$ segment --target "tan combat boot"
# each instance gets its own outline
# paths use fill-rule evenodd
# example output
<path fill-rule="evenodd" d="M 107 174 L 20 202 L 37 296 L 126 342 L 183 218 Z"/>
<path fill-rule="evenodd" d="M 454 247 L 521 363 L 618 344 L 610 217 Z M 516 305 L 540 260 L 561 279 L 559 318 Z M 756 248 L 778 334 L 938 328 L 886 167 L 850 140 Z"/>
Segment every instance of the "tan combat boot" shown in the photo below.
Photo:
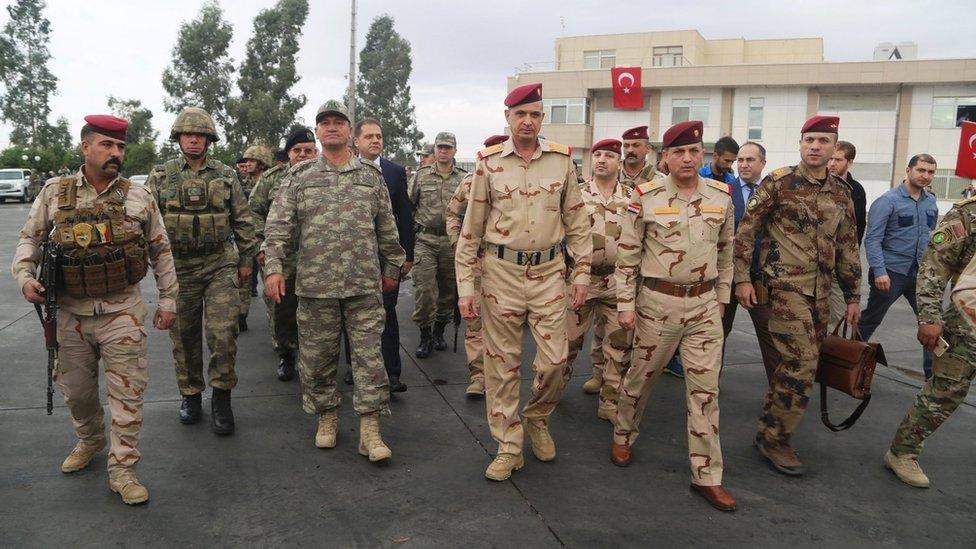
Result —
<path fill-rule="evenodd" d="M 338 414 L 337 410 L 330 410 L 318 415 L 318 425 L 315 437 L 315 447 L 328 449 L 336 446 L 338 427 Z"/>
<path fill-rule="evenodd" d="M 503 481 L 510 478 L 513 471 L 521 469 L 525 463 L 522 454 L 499 453 L 489 465 L 485 473 L 485 477 L 490 480 L 497 481 Z"/>
<path fill-rule="evenodd" d="M 929 480 L 919 465 L 916 458 L 896 456 L 889 450 L 884 457 L 884 464 L 889 469 L 904 483 L 917 488 L 928 488 L 930 484 Z"/>
<path fill-rule="evenodd" d="M 60 469 L 64 473 L 72 473 L 84 469 L 89 465 L 95 454 L 105 448 L 106 444 L 104 439 L 96 446 L 91 446 L 80 440 L 63 462 Z"/>
<path fill-rule="evenodd" d="M 382 440 L 379 429 L 379 413 L 372 413 L 360 416 L 360 438 L 359 453 L 364 456 L 367 456 L 371 462 L 383 461 L 392 458 L 392 451 L 386 446 Z"/>
<path fill-rule="evenodd" d="M 133 470 L 124 467 L 124 469 L 110 472 L 109 476 L 110 488 L 113 492 L 120 494 L 123 502 L 130 505 L 145 503 L 149 498 L 148 490 L 140 484 Z"/>
<path fill-rule="evenodd" d="M 472 379 L 466 390 L 466 395 L 469 397 L 476 397 L 483 396 L 485 392 L 484 380 L 480 378 Z"/>
<path fill-rule="evenodd" d="M 600 392 L 603 382 L 602 370 L 594 368 L 592 375 L 583 385 L 583 392 L 589 394 L 597 394 Z"/>
<path fill-rule="evenodd" d="M 539 425 L 527 420 L 524 423 L 525 429 L 530 439 L 532 449 L 535 456 L 541 461 L 551 461 L 555 459 L 556 453 L 555 444 L 548 430 L 548 427 L 544 425 Z"/>

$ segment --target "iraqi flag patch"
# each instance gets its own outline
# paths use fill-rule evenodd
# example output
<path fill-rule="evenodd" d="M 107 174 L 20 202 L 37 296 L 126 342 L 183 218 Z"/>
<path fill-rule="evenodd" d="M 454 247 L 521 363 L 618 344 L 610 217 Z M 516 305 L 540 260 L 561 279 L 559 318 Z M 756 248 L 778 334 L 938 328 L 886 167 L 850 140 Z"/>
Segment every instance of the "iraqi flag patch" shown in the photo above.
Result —
<path fill-rule="evenodd" d="M 627 208 L 627 211 L 633 214 L 638 215 L 642 212 L 642 207 L 640 203 L 636 202 L 632 202 Z"/>

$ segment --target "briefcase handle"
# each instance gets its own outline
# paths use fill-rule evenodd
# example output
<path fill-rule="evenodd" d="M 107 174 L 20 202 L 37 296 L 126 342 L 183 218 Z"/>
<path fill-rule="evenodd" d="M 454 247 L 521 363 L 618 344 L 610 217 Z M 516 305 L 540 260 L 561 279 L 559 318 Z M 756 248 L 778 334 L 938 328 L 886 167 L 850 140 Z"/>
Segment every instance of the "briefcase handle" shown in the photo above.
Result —
<path fill-rule="evenodd" d="M 846 318 L 846 317 L 840 319 L 832 332 L 832 335 L 836 335 L 848 339 L 855 341 L 864 341 L 857 325 L 853 325 L 850 337 L 848 337 L 848 324 Z"/>

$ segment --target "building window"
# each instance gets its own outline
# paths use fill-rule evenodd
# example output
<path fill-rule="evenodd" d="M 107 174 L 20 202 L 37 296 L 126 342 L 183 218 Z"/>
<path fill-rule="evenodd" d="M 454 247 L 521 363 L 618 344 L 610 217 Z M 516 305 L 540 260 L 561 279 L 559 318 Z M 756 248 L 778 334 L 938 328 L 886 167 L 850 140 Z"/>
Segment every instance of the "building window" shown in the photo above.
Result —
<path fill-rule="evenodd" d="M 615 55 L 615 50 L 592 50 L 590 51 L 584 51 L 584 69 L 602 69 L 615 67 L 616 60 Z"/>
<path fill-rule="evenodd" d="M 672 118 L 671 125 L 689 120 L 700 120 L 707 123 L 709 99 L 672 99 Z"/>
<path fill-rule="evenodd" d="M 545 121 L 551 124 L 586 124 L 588 120 L 589 108 L 588 102 L 586 98 L 560 98 L 556 99 L 543 99 L 543 107 L 545 114 Z"/>
<path fill-rule="evenodd" d="M 932 117 L 932 128 L 952 128 L 959 127 L 965 121 L 976 122 L 976 97 L 935 97 L 933 102 Z"/>
<path fill-rule="evenodd" d="M 652 51 L 653 57 L 653 67 L 674 67 L 683 65 L 683 50 L 682 46 L 669 46 L 665 47 L 654 47 Z"/>
<path fill-rule="evenodd" d="M 929 188 L 936 196 L 940 200 L 946 200 L 957 201 L 963 198 L 962 193 L 965 188 L 970 182 L 970 180 L 961 178 L 955 175 L 955 170 L 951 168 L 938 168 L 932 183 Z"/>
<path fill-rule="evenodd" d="M 762 140 L 762 132 L 764 104 L 764 97 L 751 97 L 749 100 L 748 123 L 748 140 Z"/>

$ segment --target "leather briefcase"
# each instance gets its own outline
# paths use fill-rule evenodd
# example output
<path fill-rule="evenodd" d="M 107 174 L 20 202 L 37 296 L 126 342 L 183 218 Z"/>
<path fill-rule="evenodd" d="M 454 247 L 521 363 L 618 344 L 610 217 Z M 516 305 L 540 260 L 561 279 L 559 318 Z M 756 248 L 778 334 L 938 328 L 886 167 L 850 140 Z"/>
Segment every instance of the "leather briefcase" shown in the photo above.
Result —
<path fill-rule="evenodd" d="M 821 346 L 816 381 L 820 383 L 821 411 L 821 420 L 827 428 L 835 432 L 849 429 L 858 419 L 871 400 L 871 385 L 877 363 L 887 365 L 883 349 L 878 342 L 863 342 L 857 326 L 853 327 L 849 339 L 846 319 L 842 319 L 835 327 L 832 333 L 827 335 Z M 837 426 L 830 421 L 827 406 L 827 387 L 846 393 L 861 402 L 851 415 Z"/>

